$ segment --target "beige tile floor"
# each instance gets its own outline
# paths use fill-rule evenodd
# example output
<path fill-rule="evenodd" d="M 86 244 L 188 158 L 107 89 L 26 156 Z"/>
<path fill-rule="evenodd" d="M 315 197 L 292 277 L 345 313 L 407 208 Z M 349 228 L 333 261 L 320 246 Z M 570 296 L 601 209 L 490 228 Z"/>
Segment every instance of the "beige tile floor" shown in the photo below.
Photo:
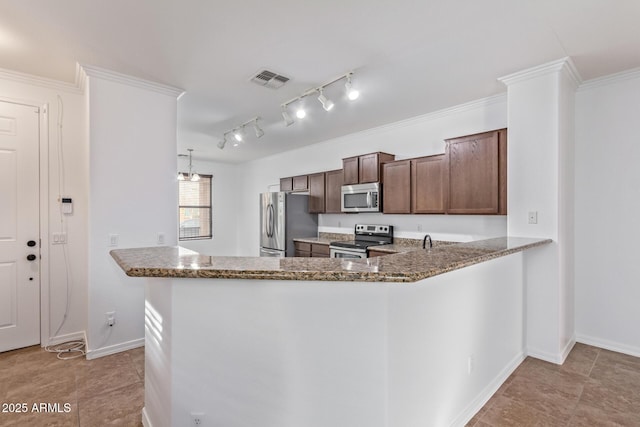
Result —
<path fill-rule="evenodd" d="M 577 343 L 562 367 L 528 357 L 469 423 L 469 427 L 506 426 L 640 426 L 640 359 Z M 24 349 L 0 354 L 0 403 L 27 403 L 30 407 L 35 403 L 70 403 L 70 413 L 42 413 L 10 414 L 0 412 L 0 426 L 136 426 L 141 426 L 141 411 L 144 399 L 144 350 L 141 348 L 89 361 L 82 358 L 63 362 L 38 347 Z"/>
<path fill-rule="evenodd" d="M 640 426 L 640 358 L 633 357 L 577 343 L 564 364 L 560 366 L 531 358 L 525 360 L 467 425 L 471 427 L 504 426 L 587 426 L 591 427 L 608 426 Z"/>
<path fill-rule="evenodd" d="M 144 401 L 144 349 L 140 348 L 88 361 L 84 357 L 65 361 L 57 359 L 55 353 L 49 353 L 37 346 L 0 354 L 0 404 L 27 403 L 28 413 L 9 413 L 1 411 L 13 409 L 8 407 L 0 408 L 0 426 L 58 426 L 62 427 L 117 426 L 141 427 L 141 412 Z M 59 404 L 61 412 L 32 412 L 34 402 L 38 404 L 42 403 Z M 64 413 L 64 404 L 70 404 L 70 412 Z"/>

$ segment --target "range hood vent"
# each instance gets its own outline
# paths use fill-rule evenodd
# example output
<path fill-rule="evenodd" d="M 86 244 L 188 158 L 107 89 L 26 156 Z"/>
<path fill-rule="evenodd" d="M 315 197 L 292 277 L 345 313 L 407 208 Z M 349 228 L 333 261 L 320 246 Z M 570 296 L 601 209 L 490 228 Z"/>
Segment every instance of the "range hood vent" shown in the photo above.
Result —
<path fill-rule="evenodd" d="M 249 80 L 261 86 L 266 87 L 273 89 L 277 89 L 281 87 L 291 79 L 284 76 L 268 70 L 262 70 Z"/>

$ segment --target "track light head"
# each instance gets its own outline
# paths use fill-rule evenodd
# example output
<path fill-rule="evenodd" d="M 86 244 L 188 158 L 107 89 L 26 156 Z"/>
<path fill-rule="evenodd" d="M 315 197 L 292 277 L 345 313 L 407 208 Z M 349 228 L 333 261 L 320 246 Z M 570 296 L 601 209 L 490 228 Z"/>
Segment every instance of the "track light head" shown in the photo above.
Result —
<path fill-rule="evenodd" d="M 243 128 L 239 128 L 241 129 L 236 129 L 233 134 L 234 137 L 237 142 L 242 142 L 243 138 Z M 236 144 L 233 145 L 236 146 Z"/>
<path fill-rule="evenodd" d="M 256 137 L 259 138 L 260 138 L 264 135 L 264 131 L 260 128 L 257 122 L 257 120 L 256 118 L 253 124 L 253 125 Z"/>
<path fill-rule="evenodd" d="M 347 82 L 346 80 L 345 86 L 346 92 L 348 99 L 352 101 L 357 99 L 359 96 L 359 92 L 358 90 L 353 88 L 351 78 L 352 74 L 350 73 L 346 76 Z"/>
<path fill-rule="evenodd" d="M 223 150 L 225 146 L 227 141 L 226 138 L 226 134 L 222 137 L 224 138 L 220 141 L 219 141 L 217 145 L 219 149 Z"/>
<path fill-rule="evenodd" d="M 296 111 L 296 117 L 300 119 L 304 119 L 306 116 L 306 112 L 302 107 L 298 107 L 300 108 Z"/>
<path fill-rule="evenodd" d="M 288 112 L 287 109 L 286 105 L 282 105 L 282 116 L 284 120 L 285 124 L 286 128 L 294 123 L 294 121 Z"/>
<path fill-rule="evenodd" d="M 319 94 L 318 99 L 321 103 L 325 111 L 329 111 L 334 107 L 334 103 L 330 100 L 325 97 L 323 93 L 323 89 L 321 88 L 319 89 L 318 90 Z"/>

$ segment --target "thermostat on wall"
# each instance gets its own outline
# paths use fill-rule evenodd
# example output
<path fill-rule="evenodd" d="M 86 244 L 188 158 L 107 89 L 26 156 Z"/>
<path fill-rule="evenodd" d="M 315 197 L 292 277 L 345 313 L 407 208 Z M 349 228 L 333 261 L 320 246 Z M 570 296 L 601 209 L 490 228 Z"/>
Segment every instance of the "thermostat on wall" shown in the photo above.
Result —
<path fill-rule="evenodd" d="M 64 214 L 72 214 L 73 212 L 73 203 L 72 198 L 64 196 L 60 198 L 61 206 L 61 212 Z"/>

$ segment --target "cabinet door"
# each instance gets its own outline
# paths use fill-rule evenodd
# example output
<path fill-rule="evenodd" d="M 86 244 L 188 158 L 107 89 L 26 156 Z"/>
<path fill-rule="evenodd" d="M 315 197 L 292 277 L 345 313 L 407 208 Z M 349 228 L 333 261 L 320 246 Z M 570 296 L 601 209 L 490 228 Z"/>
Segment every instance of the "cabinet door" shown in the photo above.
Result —
<path fill-rule="evenodd" d="M 375 153 L 364 155 L 359 157 L 359 183 L 371 183 L 379 181 L 379 166 L 378 155 L 379 154 Z"/>
<path fill-rule="evenodd" d="M 449 167 L 448 182 L 448 201 L 447 212 L 451 214 L 501 214 L 500 199 L 500 157 L 499 138 L 500 130 L 481 134 L 447 140 L 446 156 Z"/>
<path fill-rule="evenodd" d="M 286 178 L 280 178 L 280 191 L 292 191 L 293 189 L 293 181 L 292 177 L 288 177 Z"/>
<path fill-rule="evenodd" d="M 352 157 L 350 158 L 343 159 L 343 181 L 344 185 L 359 184 L 359 157 Z"/>
<path fill-rule="evenodd" d="M 295 251 L 294 256 L 297 257 L 311 257 L 311 245 L 310 243 L 302 242 L 294 242 Z"/>
<path fill-rule="evenodd" d="M 325 213 L 325 173 L 316 173 L 308 176 L 309 192 L 309 202 L 308 209 L 309 213 Z"/>
<path fill-rule="evenodd" d="M 382 203 L 383 201 L 383 213 L 392 214 L 407 213 L 411 213 L 411 160 L 405 160 L 403 161 L 396 161 L 383 164 L 384 183 L 382 188 L 383 192 Z"/>
<path fill-rule="evenodd" d="M 343 169 L 338 170 L 325 172 L 325 213 L 341 213 L 341 188 L 343 184 Z"/>
<path fill-rule="evenodd" d="M 317 257 L 328 258 L 330 255 L 330 248 L 328 244 L 315 243 L 311 245 L 311 256 L 313 257 Z"/>
<path fill-rule="evenodd" d="M 412 213 L 421 214 L 445 213 L 444 187 L 445 167 L 446 166 L 445 155 L 441 155 L 429 156 L 411 160 L 411 185 L 412 189 L 411 206 Z"/>
<path fill-rule="evenodd" d="M 293 177 L 293 191 L 307 191 L 308 189 L 308 177 L 307 175 L 303 175 L 301 176 L 297 176 Z"/>

